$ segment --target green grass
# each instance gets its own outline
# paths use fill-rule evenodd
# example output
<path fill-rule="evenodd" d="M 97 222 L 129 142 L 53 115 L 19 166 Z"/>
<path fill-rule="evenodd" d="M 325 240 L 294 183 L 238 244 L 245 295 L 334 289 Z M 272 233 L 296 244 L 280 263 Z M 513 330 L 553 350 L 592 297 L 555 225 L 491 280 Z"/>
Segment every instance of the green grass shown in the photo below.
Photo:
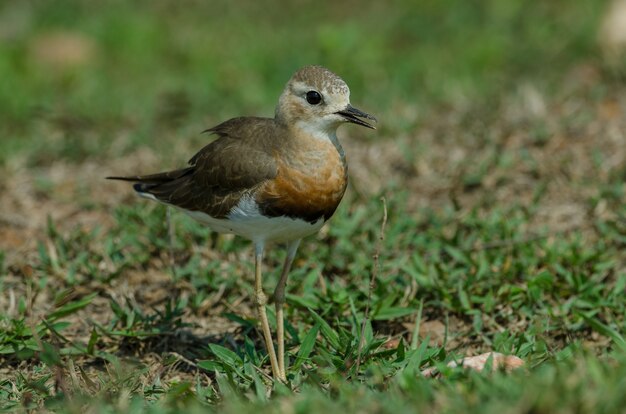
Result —
<path fill-rule="evenodd" d="M 400 2 L 396 7 L 337 5 L 306 1 L 277 12 L 276 7 L 248 2 L 235 9 L 227 0 L 185 7 L 167 1 L 141 4 L 113 1 L 101 6 L 82 1 L 11 6 L 4 19 L 18 21 L 7 27 L 6 41 L 0 43 L 0 77 L 5 80 L 0 87 L 0 119 L 4 133 L 0 161 L 21 148 L 33 163 L 64 159 L 77 160 L 103 153 L 114 157 L 153 140 L 163 150 L 183 136 L 195 136 L 208 115 L 211 123 L 240 114 L 272 114 L 273 104 L 289 76 L 300 66 L 316 62 L 332 68 L 350 82 L 356 104 L 377 110 L 383 130 L 390 135 L 416 129 L 415 121 L 394 117 L 395 111 L 407 106 L 419 114 L 441 105 L 489 101 L 524 79 L 540 80 L 542 88 L 560 77 L 563 70 L 597 53 L 595 31 L 603 2 L 585 1 L 573 8 L 566 2 L 526 7 L 523 1 L 462 2 L 451 0 L 427 2 L 418 7 Z M 86 57 L 74 65 L 56 65 L 36 52 L 43 35 L 61 32 L 75 34 L 88 45 L 80 49 Z M 120 135 L 129 135 L 123 140 L 115 139 Z"/>
<path fill-rule="evenodd" d="M 605 62 L 596 40 L 604 1 L 532 3 L 514 0 L 474 2 L 455 0 L 371 5 L 306 1 L 281 8 L 275 4 L 218 2 L 196 3 L 110 1 L 106 6 L 77 1 L 6 4 L 0 19 L 0 234 L 0 410 L 23 412 L 43 409 L 55 412 L 415 412 L 621 412 L 626 401 L 626 300 L 626 213 L 623 133 L 626 129 L 624 67 Z M 303 242 L 288 283 L 287 312 L 288 385 L 272 383 L 252 304 L 252 254 L 248 241 L 213 234 L 181 214 L 173 213 L 171 235 L 164 208 L 131 196 L 129 187 L 102 179 L 108 174 L 180 166 L 209 139 L 198 132 L 226 118 L 244 114 L 269 116 L 285 82 L 295 69 L 309 63 L 320 63 L 339 73 L 351 86 L 353 103 L 381 119 L 377 133 L 342 128 L 352 173 L 350 190 L 327 229 Z M 449 361 L 488 351 L 517 355 L 527 366 L 516 372 L 479 373 L 445 367 Z M 273 289 L 285 252 L 274 248 L 266 254 L 265 289 Z M 63 33 L 61 37 L 52 58 L 40 49 L 46 38 Z M 80 56 L 74 65 L 56 61 L 65 46 Z M 442 378 L 423 379 L 421 369 L 438 366 Z M 388 215 L 381 245 L 382 197 L 386 199 Z M 268 307 L 270 325 L 275 326 L 274 307 Z M 370 315 L 361 331 L 370 294 Z M 436 321 L 444 332 L 424 327 Z"/>

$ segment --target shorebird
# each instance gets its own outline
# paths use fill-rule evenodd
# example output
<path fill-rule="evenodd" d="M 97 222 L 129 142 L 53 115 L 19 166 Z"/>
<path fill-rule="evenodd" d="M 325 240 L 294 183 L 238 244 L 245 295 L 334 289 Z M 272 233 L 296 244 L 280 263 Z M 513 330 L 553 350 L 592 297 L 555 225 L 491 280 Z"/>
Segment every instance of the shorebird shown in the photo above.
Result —
<path fill-rule="evenodd" d="M 318 231 L 334 213 L 344 194 L 347 184 L 347 165 L 345 155 L 336 135 L 337 127 L 347 122 L 375 129 L 367 120 L 376 121 L 374 117 L 351 106 L 349 87 L 339 76 L 320 66 L 306 66 L 295 73 L 288 82 L 279 99 L 274 118 L 242 117 L 231 119 L 205 131 L 219 136 L 189 159 L 189 167 L 157 174 L 106 178 L 135 182 L 134 189 L 140 196 L 178 208 L 215 231 L 235 234 L 251 240 L 255 249 L 255 271 L 254 298 L 274 379 L 286 382 L 284 348 L 284 320 L 285 288 L 288 275 L 301 239 Z M 267 298 L 262 285 L 262 263 L 265 246 L 273 242 L 287 243 L 287 254 L 274 295 L 276 313 L 277 347 L 275 351 L 266 311 Z"/>

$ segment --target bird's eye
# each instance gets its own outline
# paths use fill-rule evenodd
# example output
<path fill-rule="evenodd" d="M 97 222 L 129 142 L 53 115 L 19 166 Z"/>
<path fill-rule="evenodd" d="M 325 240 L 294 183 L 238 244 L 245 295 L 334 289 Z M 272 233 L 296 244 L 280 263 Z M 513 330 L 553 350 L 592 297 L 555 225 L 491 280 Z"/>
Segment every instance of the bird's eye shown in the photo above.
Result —
<path fill-rule="evenodd" d="M 310 91 L 306 93 L 306 99 L 308 103 L 312 105 L 316 105 L 320 103 L 322 99 L 321 95 L 316 91 Z"/>

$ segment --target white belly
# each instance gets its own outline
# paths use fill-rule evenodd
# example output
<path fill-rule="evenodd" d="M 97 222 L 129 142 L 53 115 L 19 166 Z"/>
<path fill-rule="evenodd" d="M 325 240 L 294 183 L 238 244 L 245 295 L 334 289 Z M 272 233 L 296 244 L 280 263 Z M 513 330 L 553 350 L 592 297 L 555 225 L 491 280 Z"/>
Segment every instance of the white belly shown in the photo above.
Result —
<path fill-rule="evenodd" d="M 228 216 L 228 220 L 215 218 L 203 212 L 179 209 L 199 222 L 208 226 L 216 232 L 235 234 L 261 244 L 268 242 L 285 242 L 300 239 L 317 232 L 324 224 L 323 217 L 312 223 L 303 220 L 286 217 L 267 217 L 262 215 L 253 199 L 245 196 L 231 211 Z M 144 193 L 138 193 L 143 197 L 165 204 L 150 194 Z"/>
<path fill-rule="evenodd" d="M 249 197 L 243 197 L 237 205 L 231 211 L 228 216 L 228 220 L 215 218 L 205 213 L 178 208 L 199 222 L 208 226 L 214 231 L 222 233 L 232 233 L 248 239 L 257 244 L 263 244 L 267 242 L 285 242 L 300 239 L 317 232 L 324 224 L 323 217 L 312 223 L 299 219 L 295 219 L 288 217 L 267 217 L 262 215 L 253 199 Z M 150 199 L 166 205 L 173 206 L 157 199 L 153 195 L 146 193 L 137 193 L 142 197 Z"/>
<path fill-rule="evenodd" d="M 251 240 L 256 243 L 275 242 L 284 242 L 292 240 L 300 239 L 316 232 L 323 226 L 324 222 L 323 217 L 314 223 L 307 222 L 303 220 L 286 217 L 275 217 L 271 218 L 260 215 L 254 216 L 242 216 L 231 213 L 228 220 L 224 219 L 216 219 L 203 212 L 182 210 L 187 214 L 196 220 L 208 226 L 213 230 L 222 233 L 232 233 Z"/>

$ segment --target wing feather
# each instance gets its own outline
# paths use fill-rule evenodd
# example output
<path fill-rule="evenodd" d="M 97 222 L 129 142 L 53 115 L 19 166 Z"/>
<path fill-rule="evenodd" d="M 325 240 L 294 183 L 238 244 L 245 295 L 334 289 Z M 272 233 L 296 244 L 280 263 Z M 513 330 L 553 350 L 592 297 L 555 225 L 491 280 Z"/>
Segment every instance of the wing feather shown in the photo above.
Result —
<path fill-rule="evenodd" d="M 218 139 L 207 145 L 189 160 L 190 167 L 173 171 L 141 176 L 107 177 L 108 178 L 135 182 L 135 190 L 140 193 L 150 194 L 162 202 L 192 211 L 200 211 L 216 218 L 225 218 L 242 196 L 254 192 L 260 185 L 276 177 L 277 173 L 276 161 L 272 154 L 272 143 L 277 141 L 275 135 L 281 132 L 272 118 L 234 118 L 208 130 L 218 135 Z"/>

